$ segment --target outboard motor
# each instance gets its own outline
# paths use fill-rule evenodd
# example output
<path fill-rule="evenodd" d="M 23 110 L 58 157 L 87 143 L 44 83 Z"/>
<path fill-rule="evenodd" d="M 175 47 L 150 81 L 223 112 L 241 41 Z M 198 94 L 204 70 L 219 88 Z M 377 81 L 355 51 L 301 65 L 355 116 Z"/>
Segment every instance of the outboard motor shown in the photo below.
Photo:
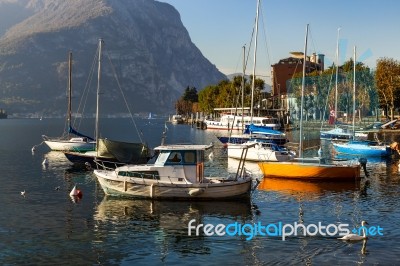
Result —
<path fill-rule="evenodd" d="M 369 177 L 369 174 L 366 167 L 367 161 L 367 159 L 365 158 L 361 158 L 360 157 L 359 162 L 362 167 L 366 177 Z"/>

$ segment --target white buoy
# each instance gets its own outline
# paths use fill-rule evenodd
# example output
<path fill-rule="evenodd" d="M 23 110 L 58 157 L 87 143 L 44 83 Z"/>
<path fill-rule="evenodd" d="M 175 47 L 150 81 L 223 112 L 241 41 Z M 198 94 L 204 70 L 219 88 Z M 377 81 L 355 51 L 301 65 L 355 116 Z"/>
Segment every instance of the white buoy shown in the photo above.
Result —
<path fill-rule="evenodd" d="M 76 187 L 76 184 L 71 191 L 70 194 L 70 196 L 77 196 L 78 195 Z"/>
<path fill-rule="evenodd" d="M 70 196 L 73 197 L 82 198 L 82 191 L 76 188 L 76 184 L 72 190 L 71 189 Z"/>
<path fill-rule="evenodd" d="M 20 192 L 22 197 L 23 195 L 25 198 L 25 192 L 26 194 L 25 190 Z"/>

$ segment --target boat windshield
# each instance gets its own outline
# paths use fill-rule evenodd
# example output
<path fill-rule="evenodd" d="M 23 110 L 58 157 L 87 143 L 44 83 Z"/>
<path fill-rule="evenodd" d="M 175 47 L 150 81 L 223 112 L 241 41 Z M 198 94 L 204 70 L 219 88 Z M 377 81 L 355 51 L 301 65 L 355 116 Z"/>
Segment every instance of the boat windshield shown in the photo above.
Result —
<path fill-rule="evenodd" d="M 155 163 L 157 165 L 164 165 L 166 164 L 171 165 L 178 164 L 176 165 L 183 164 L 196 164 L 196 151 L 192 150 L 180 151 L 182 150 L 176 151 L 170 151 L 166 150 L 168 151 L 161 151 Z"/>

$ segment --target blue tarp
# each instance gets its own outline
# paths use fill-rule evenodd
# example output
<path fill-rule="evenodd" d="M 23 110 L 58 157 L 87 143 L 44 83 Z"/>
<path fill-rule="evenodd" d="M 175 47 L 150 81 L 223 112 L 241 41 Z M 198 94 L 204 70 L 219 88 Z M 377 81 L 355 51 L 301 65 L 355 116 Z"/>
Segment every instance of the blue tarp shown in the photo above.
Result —
<path fill-rule="evenodd" d="M 88 136 L 82 134 L 78 132 L 70 126 L 69 129 L 69 131 L 68 132 L 77 136 L 81 137 L 85 137 L 89 139 L 90 140 L 94 141 L 94 139 Z"/>
<path fill-rule="evenodd" d="M 245 128 L 244 133 L 247 134 L 256 134 L 275 135 L 281 135 L 284 134 L 280 131 L 274 130 L 270 128 L 272 127 L 261 126 L 257 126 L 253 124 L 249 124 L 251 125 L 246 125 Z"/>

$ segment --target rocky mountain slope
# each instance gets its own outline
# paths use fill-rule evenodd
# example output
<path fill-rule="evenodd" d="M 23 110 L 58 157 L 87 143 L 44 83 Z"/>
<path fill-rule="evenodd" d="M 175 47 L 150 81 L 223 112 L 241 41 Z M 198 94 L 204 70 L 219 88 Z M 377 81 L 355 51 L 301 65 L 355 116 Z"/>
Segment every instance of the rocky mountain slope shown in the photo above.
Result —
<path fill-rule="evenodd" d="M 67 55 L 71 50 L 74 58 L 73 71 L 73 86 L 74 96 L 73 103 L 76 108 L 88 84 L 92 84 L 87 99 L 87 110 L 94 111 L 96 76 L 90 81 L 90 72 L 93 66 L 99 38 L 104 39 L 103 67 L 101 83 L 101 109 L 108 114 L 126 111 L 119 85 L 133 112 L 166 112 L 173 111 L 175 102 L 187 86 L 194 86 L 199 90 L 208 85 L 216 83 L 226 77 L 202 55 L 200 51 L 192 42 L 180 19 L 180 15 L 171 5 L 151 0 L 0 0 L 0 83 L 0 107 L 5 108 L 11 113 L 22 112 L 37 112 L 50 115 L 63 114 L 66 109 L 66 93 L 68 73 Z"/>

